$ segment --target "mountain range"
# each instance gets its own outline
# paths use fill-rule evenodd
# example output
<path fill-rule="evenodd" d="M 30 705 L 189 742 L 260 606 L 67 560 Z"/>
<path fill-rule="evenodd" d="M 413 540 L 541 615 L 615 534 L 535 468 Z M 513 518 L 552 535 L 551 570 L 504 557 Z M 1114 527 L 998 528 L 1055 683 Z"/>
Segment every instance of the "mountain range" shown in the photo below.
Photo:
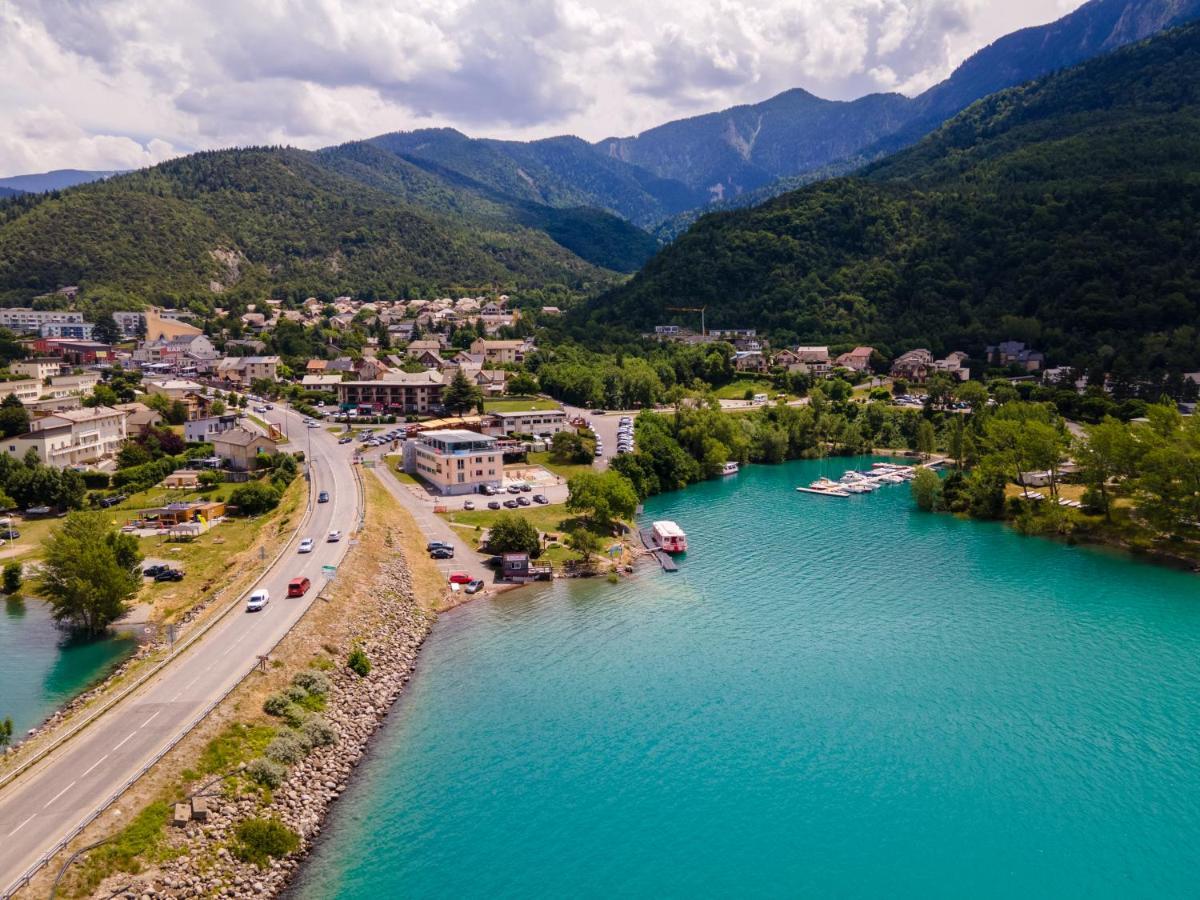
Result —
<path fill-rule="evenodd" d="M 706 215 L 627 283 L 574 311 L 576 333 L 582 340 L 621 339 L 661 323 L 699 324 L 675 307 L 705 307 L 708 327 L 760 329 L 782 343 L 870 344 L 891 355 L 922 345 L 940 354 L 961 349 L 979 358 L 987 344 L 1006 339 L 1024 340 L 1062 363 L 1124 372 L 1191 371 L 1200 365 L 1200 231 L 1200 27 L 1197 22 L 1021 86 L 992 94 L 950 120 L 921 142 L 847 177 L 824 180 L 753 208 Z"/>
<path fill-rule="evenodd" d="M 524 142 L 470 138 L 450 128 L 394 133 L 315 151 L 267 148 L 204 152 L 126 175 L 72 170 L 0 180 L 0 190 L 25 192 L 0 204 L 0 299 L 15 303 L 67 283 L 153 293 L 164 302 L 248 295 L 255 291 L 398 294 L 472 287 L 514 288 L 546 283 L 604 288 L 620 273 L 636 272 L 661 246 L 647 231 L 672 239 L 706 210 L 748 205 L 822 178 L 845 173 L 911 144 L 980 97 L 1094 56 L 1200 15 L 1200 0 L 1092 0 L 1058 22 L 1008 35 L 967 60 L 949 79 L 916 98 L 877 93 L 851 102 L 828 101 L 796 88 L 760 103 L 669 123 L 634 136 L 589 143 L 571 136 Z"/>

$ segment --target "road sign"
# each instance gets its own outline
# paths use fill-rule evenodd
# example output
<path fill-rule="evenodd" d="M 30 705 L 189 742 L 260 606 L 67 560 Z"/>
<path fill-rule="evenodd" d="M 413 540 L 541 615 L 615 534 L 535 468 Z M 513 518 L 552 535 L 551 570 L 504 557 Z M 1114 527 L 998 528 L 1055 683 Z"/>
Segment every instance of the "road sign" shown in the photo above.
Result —
<path fill-rule="evenodd" d="M 332 577 L 336 574 L 337 566 L 333 565 L 322 565 L 322 574 L 328 577 Z"/>

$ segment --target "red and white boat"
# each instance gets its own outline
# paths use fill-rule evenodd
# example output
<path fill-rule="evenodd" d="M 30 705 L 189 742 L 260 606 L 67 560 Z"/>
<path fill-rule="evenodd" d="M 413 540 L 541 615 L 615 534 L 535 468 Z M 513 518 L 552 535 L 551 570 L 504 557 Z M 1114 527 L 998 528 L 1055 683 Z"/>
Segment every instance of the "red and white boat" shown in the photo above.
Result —
<path fill-rule="evenodd" d="M 652 524 L 651 535 L 655 547 L 671 554 L 683 553 L 687 551 L 687 538 L 685 533 L 674 521 L 659 521 Z"/>

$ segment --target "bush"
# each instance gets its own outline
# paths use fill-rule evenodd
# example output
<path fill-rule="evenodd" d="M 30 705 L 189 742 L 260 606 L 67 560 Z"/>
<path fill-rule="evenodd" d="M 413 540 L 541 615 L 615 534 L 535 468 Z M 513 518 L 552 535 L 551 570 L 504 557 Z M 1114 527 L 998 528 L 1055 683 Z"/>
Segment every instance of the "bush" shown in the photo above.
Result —
<path fill-rule="evenodd" d="M 269 759 L 282 764 L 291 765 L 301 761 L 307 754 L 309 747 L 294 734 L 289 732 L 284 732 L 275 737 L 265 750 L 265 754 Z"/>
<path fill-rule="evenodd" d="M 273 761 L 265 758 L 260 758 L 251 762 L 246 769 L 246 775 L 254 782 L 259 785 L 273 790 L 279 787 L 282 783 L 286 773 L 284 767 Z"/>
<path fill-rule="evenodd" d="M 236 507 L 242 515 L 251 516 L 263 514 L 275 508 L 280 500 L 280 492 L 270 485 L 260 482 L 250 482 L 240 486 L 232 491 L 229 498 L 229 504 Z"/>
<path fill-rule="evenodd" d="M 279 858 L 294 852 L 299 848 L 300 840 L 296 833 L 276 819 L 253 818 L 239 823 L 235 829 L 236 842 L 233 853 L 240 859 L 261 866 L 265 865 L 269 858 Z"/>
<path fill-rule="evenodd" d="M 109 473 L 93 470 L 88 470 L 81 473 L 85 485 L 88 489 L 95 490 L 106 490 L 110 487 L 111 479 Z"/>
<path fill-rule="evenodd" d="M 12 561 L 4 565 L 3 572 L 3 589 L 4 593 L 11 596 L 17 593 L 22 585 L 23 577 L 23 569 L 22 564 L 18 561 Z"/>
<path fill-rule="evenodd" d="M 285 694 L 282 692 L 270 695 L 264 702 L 263 707 L 264 712 L 269 715 L 279 717 L 285 716 L 291 704 L 291 699 Z"/>
<path fill-rule="evenodd" d="M 308 699 L 308 692 L 303 688 L 297 685 L 293 684 L 284 689 L 282 693 L 293 703 L 301 703 Z"/>
<path fill-rule="evenodd" d="M 348 662 L 348 667 L 361 677 L 364 677 L 370 672 L 371 666 L 370 660 L 364 650 L 360 647 L 355 647 L 349 655 Z"/>
<path fill-rule="evenodd" d="M 304 739 L 314 748 L 335 745 L 338 741 L 338 735 L 336 731 L 328 721 L 320 717 L 313 717 L 302 725 L 300 731 Z"/>
<path fill-rule="evenodd" d="M 328 694 L 330 686 L 329 678 L 320 672 L 310 670 L 305 670 L 296 674 L 293 679 L 293 684 L 313 695 L 323 696 Z"/>

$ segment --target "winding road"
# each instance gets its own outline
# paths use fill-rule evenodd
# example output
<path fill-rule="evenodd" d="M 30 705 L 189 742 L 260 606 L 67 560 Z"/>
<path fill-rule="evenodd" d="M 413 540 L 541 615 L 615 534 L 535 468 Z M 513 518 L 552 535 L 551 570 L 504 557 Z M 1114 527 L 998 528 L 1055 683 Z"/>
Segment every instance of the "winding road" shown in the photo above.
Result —
<path fill-rule="evenodd" d="M 290 432 L 290 449 L 311 450 L 310 516 L 298 536 L 291 540 L 280 558 L 253 587 L 269 589 L 271 601 L 262 613 L 246 613 L 241 603 L 139 689 L 25 773 L 0 786 L 0 897 L 8 897 L 70 838 L 108 806 L 135 780 L 198 722 L 257 665 L 259 655 L 268 653 L 317 598 L 327 581 L 321 567 L 340 563 L 362 512 L 349 446 L 340 446 L 324 427 L 308 429 L 294 412 L 277 409 L 263 415 Z M 286 598 L 287 581 L 298 576 L 309 576 L 313 586 L 304 598 Z M 297 545 L 304 536 L 315 540 L 313 553 L 297 554 Z M 341 542 L 328 543 L 325 536 L 334 528 L 343 532 Z M 318 504 L 314 500 L 321 489 L 330 492 L 330 502 Z"/>

